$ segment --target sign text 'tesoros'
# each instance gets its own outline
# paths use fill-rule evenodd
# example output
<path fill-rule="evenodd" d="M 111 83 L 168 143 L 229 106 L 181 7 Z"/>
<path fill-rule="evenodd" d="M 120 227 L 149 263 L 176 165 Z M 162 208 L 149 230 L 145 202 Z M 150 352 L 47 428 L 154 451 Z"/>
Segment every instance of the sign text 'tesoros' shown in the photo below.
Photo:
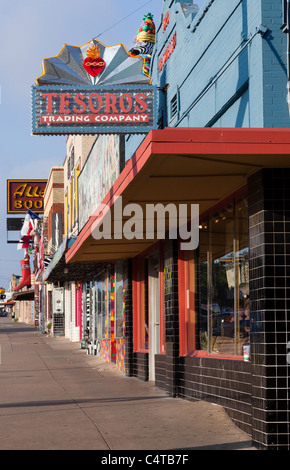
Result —
<path fill-rule="evenodd" d="M 85 87 L 57 86 L 34 86 L 32 95 L 33 103 L 33 134 L 64 134 L 97 133 L 111 134 L 116 133 L 145 133 L 155 127 L 155 90 L 152 86 L 117 87 L 110 89 L 102 87 L 84 86 Z"/>

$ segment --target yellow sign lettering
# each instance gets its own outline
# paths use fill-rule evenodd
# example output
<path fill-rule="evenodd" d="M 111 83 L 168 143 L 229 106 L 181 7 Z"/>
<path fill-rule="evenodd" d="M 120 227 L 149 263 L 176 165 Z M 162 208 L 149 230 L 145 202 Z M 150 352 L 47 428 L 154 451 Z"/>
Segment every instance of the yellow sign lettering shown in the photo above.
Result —
<path fill-rule="evenodd" d="M 27 184 L 23 184 L 19 186 L 18 186 L 14 192 L 13 195 L 14 198 L 18 197 L 16 196 L 22 197 L 26 188 Z"/>

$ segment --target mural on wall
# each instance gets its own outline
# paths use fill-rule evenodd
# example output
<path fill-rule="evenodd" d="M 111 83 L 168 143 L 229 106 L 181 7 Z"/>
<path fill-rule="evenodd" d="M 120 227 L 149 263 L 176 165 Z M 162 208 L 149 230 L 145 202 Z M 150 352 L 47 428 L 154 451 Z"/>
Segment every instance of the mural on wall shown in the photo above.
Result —
<path fill-rule="evenodd" d="M 83 168 L 79 176 L 79 185 L 78 189 L 79 193 L 79 226 L 81 230 L 90 217 L 101 203 L 119 175 L 120 171 L 120 163 L 119 136 L 113 135 L 100 135 L 97 139 Z"/>
<path fill-rule="evenodd" d="M 125 339 L 124 337 L 122 338 L 116 338 L 116 364 L 119 369 L 120 369 L 124 374 L 126 370 L 125 363 Z M 122 335 L 125 336 L 125 330 L 124 332 L 125 326 L 125 284 L 123 280 L 122 293 L 122 299 L 123 319 L 123 323 L 122 328 L 123 330 Z"/>
<path fill-rule="evenodd" d="M 116 364 L 119 370 L 125 373 L 126 370 L 125 365 L 125 339 L 123 338 L 117 338 L 116 341 Z"/>
<path fill-rule="evenodd" d="M 111 362 L 116 362 L 116 350 L 115 329 L 115 273 L 114 269 L 115 268 L 111 269 L 110 288 L 110 329 L 111 339 L 110 337 L 111 343 Z"/>

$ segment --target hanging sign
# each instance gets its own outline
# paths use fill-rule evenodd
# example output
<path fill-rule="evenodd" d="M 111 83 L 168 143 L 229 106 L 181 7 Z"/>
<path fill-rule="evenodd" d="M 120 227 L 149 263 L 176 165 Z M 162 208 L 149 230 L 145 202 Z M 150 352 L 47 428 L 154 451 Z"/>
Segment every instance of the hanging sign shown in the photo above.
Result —
<path fill-rule="evenodd" d="M 156 114 L 155 90 L 153 86 L 146 85 L 117 87 L 112 88 L 91 86 L 40 86 L 34 85 L 32 91 L 32 134 L 37 135 L 48 134 L 52 135 L 63 134 L 98 134 L 146 133 L 156 126 L 155 118 Z"/>
<path fill-rule="evenodd" d="M 26 214 L 28 209 L 36 213 L 44 213 L 44 194 L 47 182 L 47 180 L 7 180 L 7 213 L 12 214 Z"/>

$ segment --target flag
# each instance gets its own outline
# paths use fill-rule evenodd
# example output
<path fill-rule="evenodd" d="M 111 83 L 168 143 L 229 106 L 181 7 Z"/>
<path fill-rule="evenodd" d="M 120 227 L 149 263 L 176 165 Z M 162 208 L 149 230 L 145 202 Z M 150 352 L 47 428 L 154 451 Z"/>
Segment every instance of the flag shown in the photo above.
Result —
<path fill-rule="evenodd" d="M 37 225 L 37 220 L 40 220 L 40 217 L 29 209 L 28 210 L 25 217 L 23 227 L 22 225 L 21 234 L 23 236 L 30 235 L 31 231 L 35 229 Z"/>
<path fill-rule="evenodd" d="M 28 236 L 23 236 L 19 242 L 17 246 L 17 250 L 22 249 L 28 249 L 30 245 L 32 238 L 30 235 L 26 235 Z"/>
<path fill-rule="evenodd" d="M 26 214 L 28 214 L 30 218 L 30 222 L 33 229 L 35 230 L 37 227 L 37 223 L 38 225 L 37 221 L 40 220 L 40 217 L 29 209 L 28 208 L 28 213 Z"/>
<path fill-rule="evenodd" d="M 28 210 L 27 214 L 32 218 L 30 219 L 39 219 L 40 221 L 40 217 L 29 209 Z"/>
<path fill-rule="evenodd" d="M 31 231 L 32 229 L 31 219 L 29 214 L 27 213 L 25 217 L 23 225 L 21 231 L 21 235 L 24 236 L 28 234 L 29 230 Z"/>

